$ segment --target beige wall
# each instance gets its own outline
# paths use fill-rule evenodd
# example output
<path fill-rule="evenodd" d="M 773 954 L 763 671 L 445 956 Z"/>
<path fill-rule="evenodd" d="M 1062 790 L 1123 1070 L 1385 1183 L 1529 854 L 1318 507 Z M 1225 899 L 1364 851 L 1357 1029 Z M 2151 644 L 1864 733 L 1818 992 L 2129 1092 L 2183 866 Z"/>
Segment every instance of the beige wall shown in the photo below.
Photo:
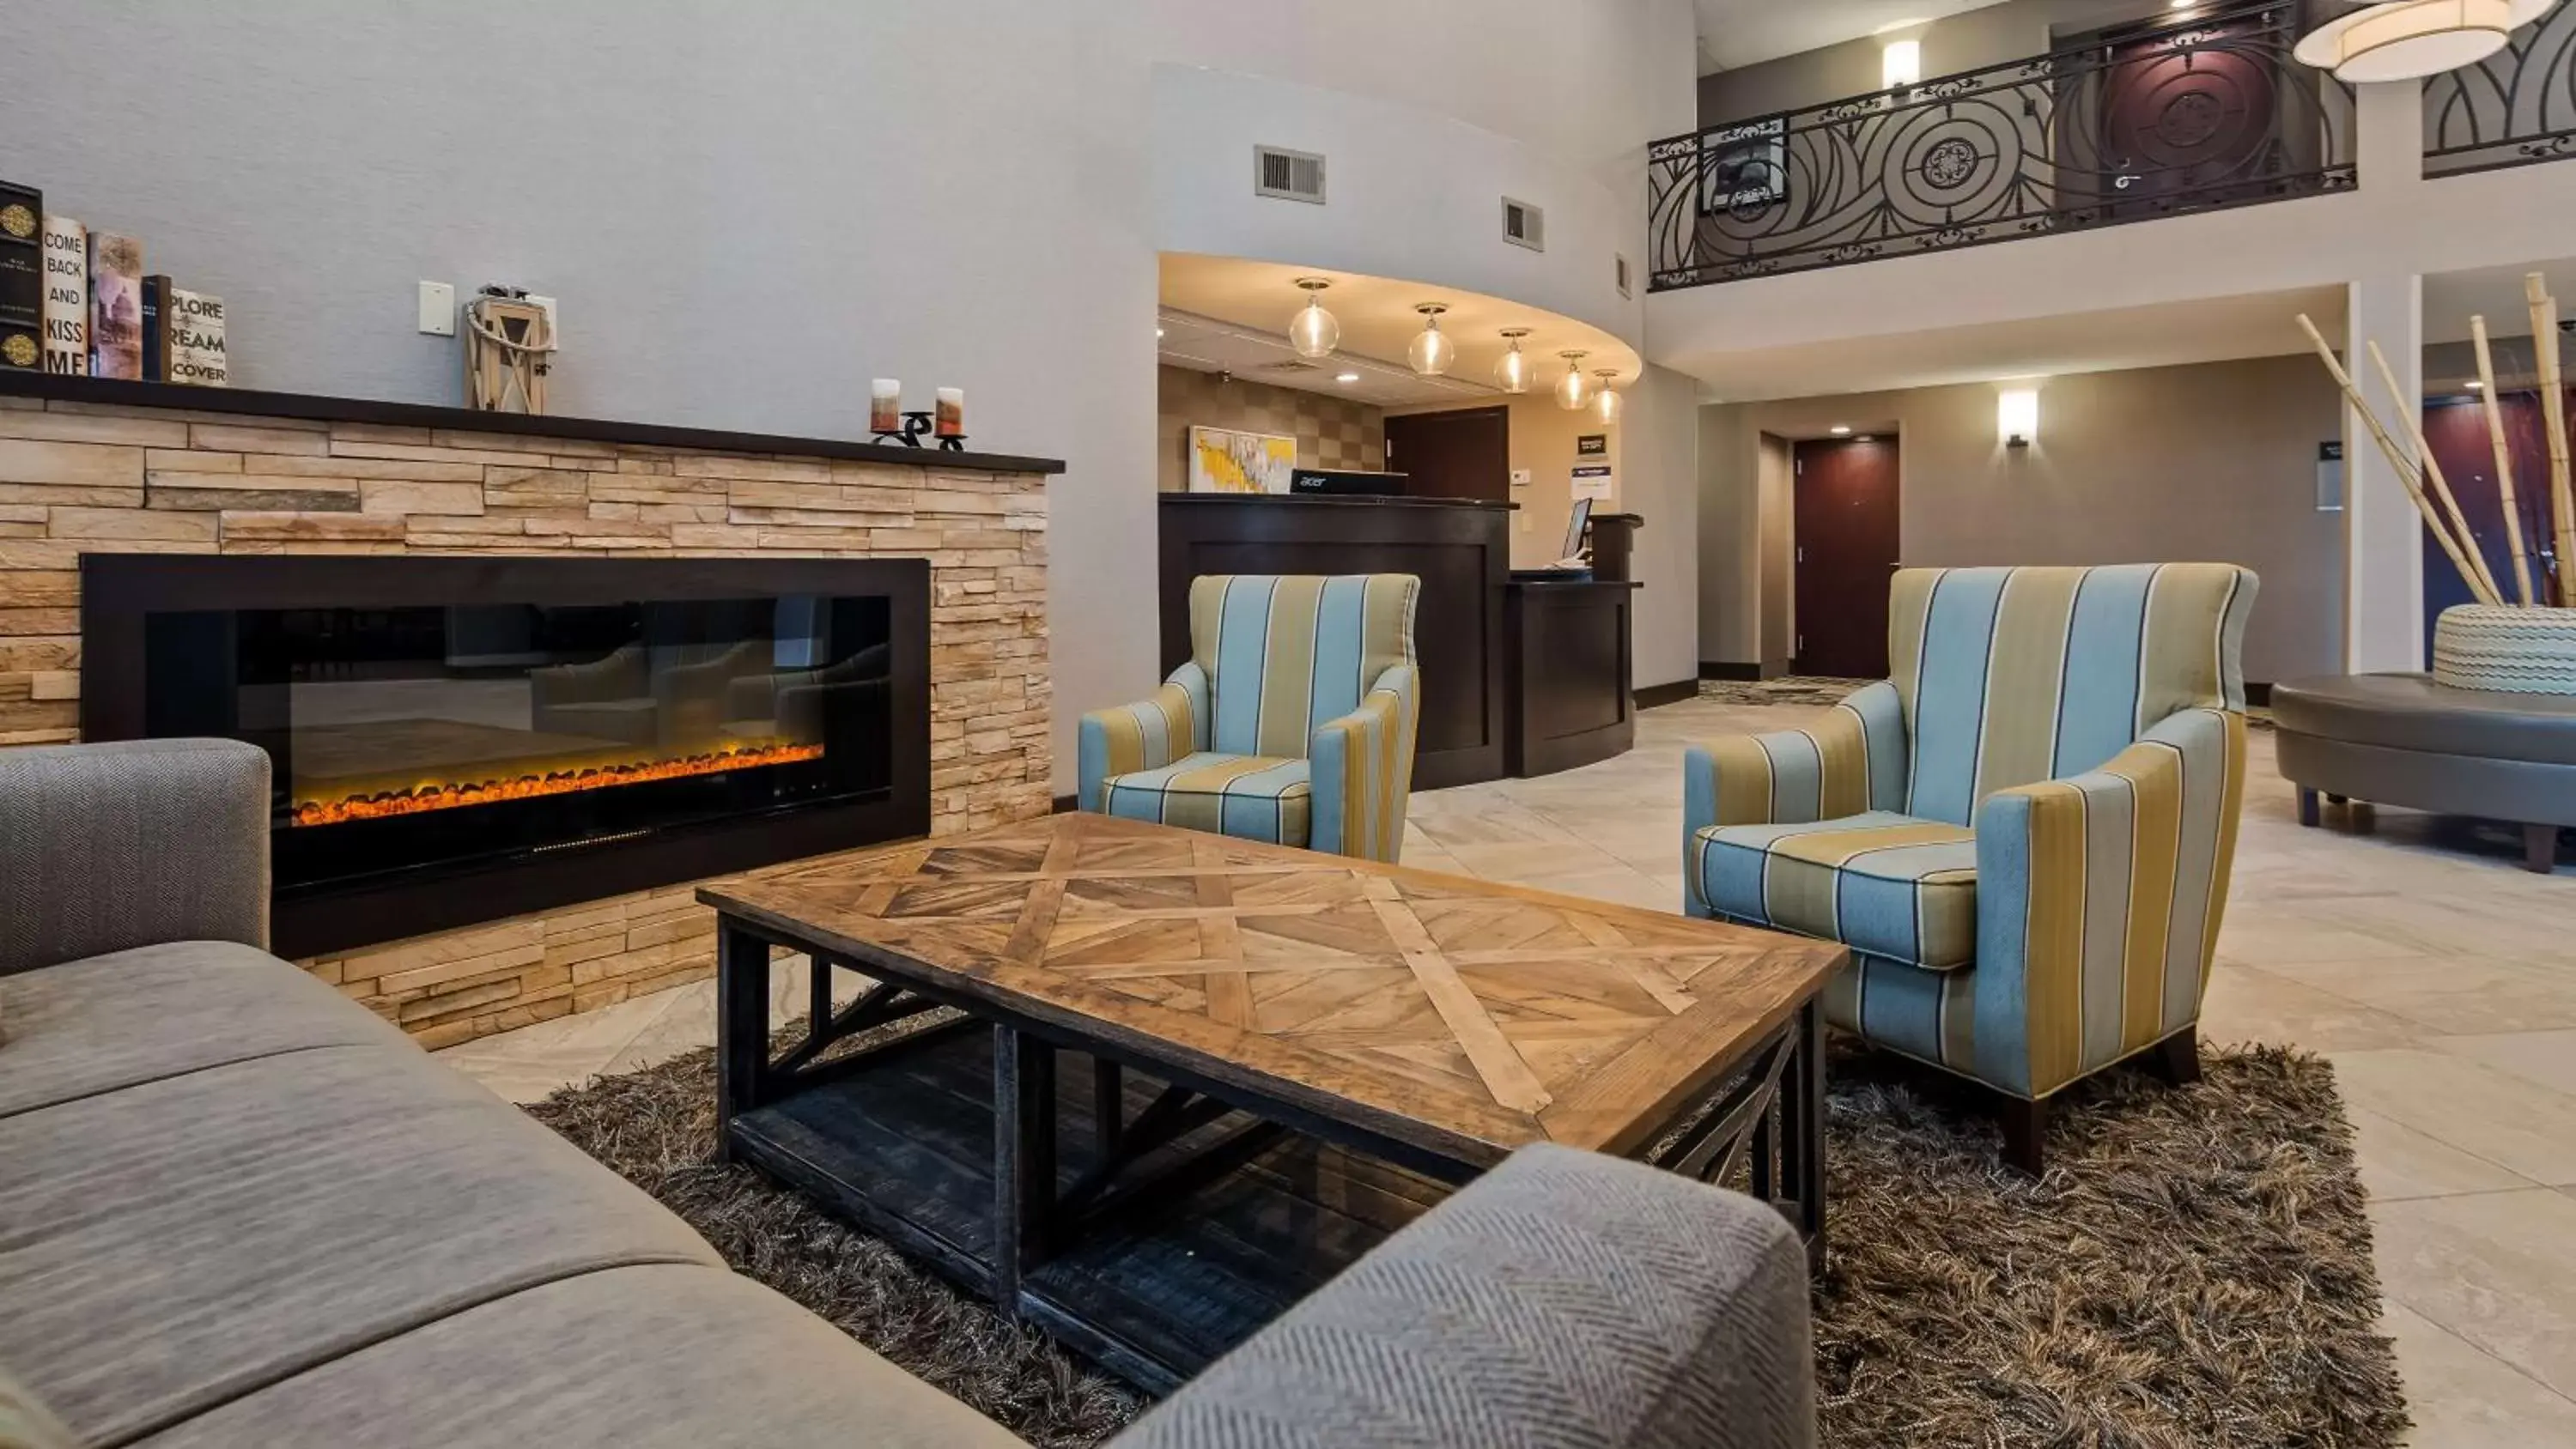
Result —
<path fill-rule="evenodd" d="M 1572 508 L 1572 469 L 1602 463 L 1613 468 L 1613 493 L 1596 511 L 1637 513 L 1642 519 L 1633 560 L 1634 576 L 1642 585 L 1635 612 L 1633 681 L 1641 688 L 1695 678 L 1707 616 L 1701 579 L 1710 536 L 1702 530 L 1701 459 L 1708 455 L 1705 414 L 1690 378 L 1652 366 L 1622 389 L 1625 409 L 1618 423 L 1604 426 L 1593 411 L 1568 412 L 1547 389 L 1500 400 L 1508 407 L 1510 469 L 1529 473 L 1531 482 L 1511 488 L 1513 567 L 1541 567 L 1557 561 Z M 1575 452 L 1580 436 L 1605 434 L 1606 454 L 1582 458 Z M 1540 375 L 1550 385 L 1562 371 L 1561 365 Z M 1391 415 L 1444 409 L 1390 409 Z"/>
<path fill-rule="evenodd" d="M 1165 365 L 1157 367 L 1157 486 L 1162 491 L 1181 491 L 1187 488 L 1189 428 L 1211 426 L 1297 437 L 1300 467 L 1371 470 L 1384 466 L 1383 411 L 1378 408 L 1321 394 Z"/>
<path fill-rule="evenodd" d="M 1930 79 L 2042 54 L 2052 48 L 2052 33 L 2067 34 L 2160 13 L 2167 7 L 2159 0 L 2011 0 L 1883 36 L 1873 36 L 1702 77 L 1699 82 L 1699 116 L 1703 126 L 1826 103 L 1882 89 L 1882 50 L 1888 41 L 1912 35 L 1921 41 L 1922 77 Z"/>
<path fill-rule="evenodd" d="M 2247 676 L 2263 682 L 2341 668 L 2343 518 L 2313 507 L 2317 445 L 2340 436 L 2338 394 L 2313 359 L 2301 356 L 2065 376 L 2041 382 L 2039 441 L 2026 451 L 2004 449 L 1995 436 L 1996 386 L 1983 384 L 1721 407 L 1709 411 L 1739 416 L 1703 422 L 1703 448 L 1701 508 L 1730 521 L 1701 565 L 1703 634 L 1712 661 L 1766 660 L 1786 639 L 1790 488 L 1764 486 L 1763 440 L 1821 436 L 1834 424 L 1898 433 L 1902 561 L 1910 565 L 2067 564 L 2201 560 L 2241 562 L 2263 578 L 2246 645 Z M 1778 597 L 1763 583 L 1778 573 Z"/>

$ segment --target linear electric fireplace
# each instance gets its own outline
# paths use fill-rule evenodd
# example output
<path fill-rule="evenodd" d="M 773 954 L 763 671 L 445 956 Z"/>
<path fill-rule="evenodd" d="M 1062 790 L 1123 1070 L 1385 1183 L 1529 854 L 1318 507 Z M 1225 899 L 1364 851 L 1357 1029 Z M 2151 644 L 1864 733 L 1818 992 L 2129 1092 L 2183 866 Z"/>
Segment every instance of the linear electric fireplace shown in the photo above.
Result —
<path fill-rule="evenodd" d="M 928 563 L 923 560 L 646 560 L 90 555 L 83 557 L 83 737 L 94 740 L 213 735 L 250 741 L 272 756 L 273 931 L 282 954 L 313 955 L 928 832 Z"/>

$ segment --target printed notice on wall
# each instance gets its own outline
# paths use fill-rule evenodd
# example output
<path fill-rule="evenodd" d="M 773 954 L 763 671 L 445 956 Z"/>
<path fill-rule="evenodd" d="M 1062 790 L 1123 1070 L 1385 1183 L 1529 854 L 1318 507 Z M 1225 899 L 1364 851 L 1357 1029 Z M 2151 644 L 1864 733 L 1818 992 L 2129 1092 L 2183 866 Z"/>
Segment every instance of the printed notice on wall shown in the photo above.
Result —
<path fill-rule="evenodd" d="M 1614 470 L 1607 465 L 1577 466 L 1572 469 L 1572 497 L 1577 500 L 1588 499 L 1606 501 L 1612 498 L 1614 490 Z"/>

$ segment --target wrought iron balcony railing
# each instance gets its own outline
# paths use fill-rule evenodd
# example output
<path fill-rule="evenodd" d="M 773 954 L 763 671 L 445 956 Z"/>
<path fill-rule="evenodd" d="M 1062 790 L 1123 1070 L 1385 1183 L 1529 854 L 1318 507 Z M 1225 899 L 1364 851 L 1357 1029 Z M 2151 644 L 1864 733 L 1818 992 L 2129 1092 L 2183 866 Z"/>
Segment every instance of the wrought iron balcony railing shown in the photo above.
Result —
<path fill-rule="evenodd" d="M 2051 54 L 1663 140 L 1649 147 L 1650 290 L 1668 290 L 2302 197 L 2355 185 L 2352 90 L 2293 61 L 2302 8 L 2292 0 L 2232 4 L 2183 24 L 2144 24 Z"/>
<path fill-rule="evenodd" d="M 2424 99 L 2426 175 L 2451 175 L 2576 157 L 2576 7 L 2561 5 L 2513 34 L 2508 47 L 2478 65 L 2444 73 L 2426 81 Z"/>

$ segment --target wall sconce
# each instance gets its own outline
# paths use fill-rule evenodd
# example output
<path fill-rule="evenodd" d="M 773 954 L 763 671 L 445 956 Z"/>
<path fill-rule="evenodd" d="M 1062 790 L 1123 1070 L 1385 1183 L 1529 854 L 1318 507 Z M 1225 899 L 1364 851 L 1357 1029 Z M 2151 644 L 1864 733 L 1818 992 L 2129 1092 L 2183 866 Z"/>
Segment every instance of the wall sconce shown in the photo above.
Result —
<path fill-rule="evenodd" d="M 1998 398 L 1998 431 L 2002 445 L 2009 448 L 2026 448 L 2035 441 L 2039 416 L 2038 393 L 2028 388 L 2002 391 Z"/>
<path fill-rule="evenodd" d="M 1884 46 L 1882 54 L 1882 87 L 1890 90 L 1917 84 L 1921 78 L 1921 50 L 1919 40 L 1908 39 L 1890 42 Z"/>

